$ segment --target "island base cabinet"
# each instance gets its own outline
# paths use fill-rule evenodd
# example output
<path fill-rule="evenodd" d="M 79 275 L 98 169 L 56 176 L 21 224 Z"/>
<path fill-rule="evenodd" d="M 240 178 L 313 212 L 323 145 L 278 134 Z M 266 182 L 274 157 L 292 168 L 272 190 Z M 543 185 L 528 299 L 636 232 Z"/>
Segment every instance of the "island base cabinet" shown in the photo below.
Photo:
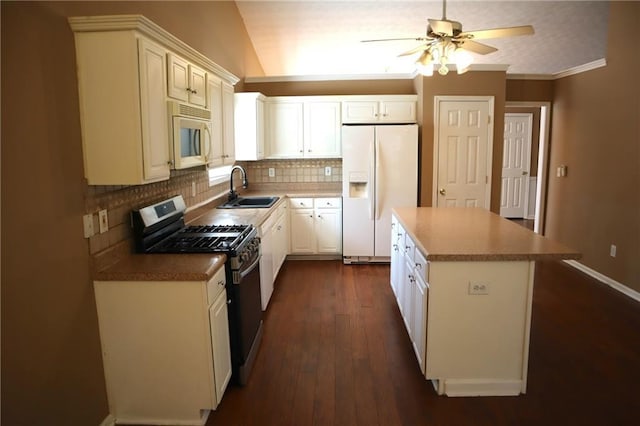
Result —
<path fill-rule="evenodd" d="M 473 261 L 443 262 L 431 261 L 429 269 L 429 288 L 426 342 L 426 378 L 433 380 L 437 393 L 452 396 L 486 396 L 517 395 L 526 391 L 533 283 L 534 261 Z"/>
<path fill-rule="evenodd" d="M 204 425 L 210 411 L 216 408 L 230 379 L 231 369 L 224 283 L 224 269 L 209 282 L 190 282 L 140 281 L 131 282 L 97 281 L 94 284 L 105 375 L 110 414 L 118 424 L 157 424 Z M 217 289 L 214 295 L 207 288 Z"/>

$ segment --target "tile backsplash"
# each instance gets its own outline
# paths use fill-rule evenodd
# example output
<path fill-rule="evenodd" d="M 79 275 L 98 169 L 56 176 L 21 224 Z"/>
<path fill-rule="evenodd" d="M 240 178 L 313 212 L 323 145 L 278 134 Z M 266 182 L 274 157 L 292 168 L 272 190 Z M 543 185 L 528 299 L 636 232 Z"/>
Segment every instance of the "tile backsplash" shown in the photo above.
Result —
<path fill-rule="evenodd" d="M 222 196 L 229 191 L 228 182 L 209 187 L 208 172 L 202 168 L 177 171 L 172 171 L 170 180 L 150 184 L 133 186 L 87 186 L 85 197 L 85 214 L 93 214 L 95 235 L 89 238 L 89 250 L 91 255 L 95 256 L 117 246 L 123 250 L 130 251 L 132 246 L 132 231 L 130 225 L 130 211 L 179 194 L 182 195 L 188 208 L 204 204 Z M 246 169 L 250 185 L 249 189 L 262 191 L 279 190 L 340 191 L 342 178 L 342 159 L 315 159 L 313 160 L 265 160 L 253 162 L 237 162 Z M 107 208 L 109 229 L 103 234 L 98 233 L 98 211 Z M 331 175 L 325 175 L 325 167 L 331 167 Z M 269 177 L 269 168 L 274 168 L 274 177 Z M 233 181 L 240 187 L 240 178 Z M 192 191 L 195 183 L 195 197 Z"/>

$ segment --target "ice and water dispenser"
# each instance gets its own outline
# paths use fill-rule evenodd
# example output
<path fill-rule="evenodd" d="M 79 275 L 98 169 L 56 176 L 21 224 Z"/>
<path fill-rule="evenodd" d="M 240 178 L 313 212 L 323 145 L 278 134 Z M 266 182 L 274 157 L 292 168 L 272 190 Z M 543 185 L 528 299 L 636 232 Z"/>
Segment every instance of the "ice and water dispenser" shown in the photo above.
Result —
<path fill-rule="evenodd" d="M 348 181 L 349 187 L 349 198 L 368 198 L 368 188 L 369 180 L 368 173 L 364 172 L 350 172 Z"/>

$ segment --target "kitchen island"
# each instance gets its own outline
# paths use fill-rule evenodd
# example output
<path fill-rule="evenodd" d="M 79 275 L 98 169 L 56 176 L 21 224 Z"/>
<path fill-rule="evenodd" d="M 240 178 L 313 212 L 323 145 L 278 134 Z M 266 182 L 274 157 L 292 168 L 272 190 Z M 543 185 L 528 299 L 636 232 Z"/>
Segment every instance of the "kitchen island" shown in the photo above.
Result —
<path fill-rule="evenodd" d="M 437 392 L 451 396 L 482 396 L 517 395 L 526 392 L 531 314 L 535 267 L 536 260 L 577 259 L 581 254 L 481 208 L 397 208 L 393 210 L 392 233 L 391 284 L 423 374 L 432 381 Z"/>

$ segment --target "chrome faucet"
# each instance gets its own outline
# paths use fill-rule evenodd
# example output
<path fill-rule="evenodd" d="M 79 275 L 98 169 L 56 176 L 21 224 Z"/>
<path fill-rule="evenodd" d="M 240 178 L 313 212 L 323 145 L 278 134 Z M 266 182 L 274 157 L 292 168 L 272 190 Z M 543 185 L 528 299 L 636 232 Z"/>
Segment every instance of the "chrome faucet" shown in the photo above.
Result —
<path fill-rule="evenodd" d="M 230 191 L 228 197 L 228 201 L 232 201 L 238 198 L 238 193 L 234 190 L 233 179 L 233 175 L 235 170 L 240 170 L 242 175 L 242 187 L 246 189 L 248 186 L 248 182 L 245 169 L 239 165 L 234 165 L 231 170 L 230 175 Z"/>

